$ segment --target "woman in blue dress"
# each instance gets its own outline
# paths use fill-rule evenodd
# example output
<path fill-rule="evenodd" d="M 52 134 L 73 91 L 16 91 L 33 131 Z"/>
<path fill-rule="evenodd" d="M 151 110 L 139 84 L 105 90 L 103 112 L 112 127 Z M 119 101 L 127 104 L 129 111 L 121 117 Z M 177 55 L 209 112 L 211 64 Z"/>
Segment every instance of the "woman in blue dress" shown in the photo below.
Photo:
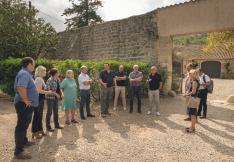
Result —
<path fill-rule="evenodd" d="M 77 97 L 77 86 L 76 82 L 74 78 L 74 74 L 72 70 L 67 70 L 66 73 L 66 77 L 62 82 L 60 87 L 62 92 L 62 99 L 63 97 L 62 104 L 62 111 L 64 111 L 65 112 L 66 120 L 65 124 L 69 125 L 72 123 L 79 123 L 75 120 L 74 115 L 75 117 L 75 112 L 77 108 L 77 103 L 76 105 Z"/>

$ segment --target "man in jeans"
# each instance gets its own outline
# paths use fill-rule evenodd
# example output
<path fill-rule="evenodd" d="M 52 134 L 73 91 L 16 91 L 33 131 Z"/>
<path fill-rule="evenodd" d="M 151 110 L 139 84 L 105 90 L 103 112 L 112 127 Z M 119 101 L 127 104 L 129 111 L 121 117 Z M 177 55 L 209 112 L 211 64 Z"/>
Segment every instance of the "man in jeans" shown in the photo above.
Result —
<path fill-rule="evenodd" d="M 15 81 L 14 88 L 16 93 L 14 102 L 17 115 L 17 124 L 15 130 L 15 150 L 14 154 L 16 159 L 29 159 L 33 158 L 29 155 L 23 152 L 25 147 L 34 145 L 36 143 L 30 142 L 28 141 L 27 136 L 27 130 L 32 118 L 32 114 L 35 108 L 38 106 L 39 102 L 39 95 L 33 79 L 32 74 L 33 71 L 35 66 L 34 61 L 32 58 L 28 57 L 22 59 L 22 68 L 18 73 L 15 79 Z"/>
<path fill-rule="evenodd" d="M 141 110 L 141 83 L 143 76 L 142 72 L 139 71 L 139 67 L 138 65 L 134 65 L 133 68 L 133 72 L 131 72 L 129 76 L 130 84 L 131 95 L 130 96 L 130 113 L 134 112 L 133 111 L 133 108 L 134 98 L 136 95 L 138 102 L 138 113 L 142 113 Z"/>
<path fill-rule="evenodd" d="M 207 86 L 209 86 L 210 82 L 210 77 L 207 75 L 203 73 L 201 69 L 199 69 L 199 81 L 200 85 L 198 95 L 199 93 L 200 101 L 199 107 L 198 111 L 197 116 L 200 116 L 200 119 L 205 119 L 207 114 L 207 99 L 208 91 Z M 201 117 L 201 112 L 203 108 L 203 114 Z"/>
<path fill-rule="evenodd" d="M 159 109 L 159 91 L 162 87 L 162 82 L 161 75 L 157 73 L 157 69 L 156 66 L 152 66 L 151 69 L 151 74 L 149 75 L 149 79 L 147 81 L 149 84 L 149 93 L 148 91 L 149 99 L 149 109 L 147 114 L 150 115 L 152 112 L 152 110 L 154 106 L 154 99 L 155 101 L 156 113 L 159 117 L 160 114 Z"/>
<path fill-rule="evenodd" d="M 127 108 L 126 107 L 126 95 L 125 95 L 127 79 L 127 74 L 128 73 L 124 72 L 124 66 L 122 65 L 119 66 L 119 70 L 120 71 L 116 72 L 115 77 L 115 93 L 114 106 L 113 110 L 115 111 L 117 107 L 118 98 L 121 93 L 122 98 L 123 108 L 126 112 Z"/>
<path fill-rule="evenodd" d="M 87 118 L 88 117 L 95 117 L 95 116 L 91 114 L 90 109 L 90 85 L 91 85 L 93 81 L 90 78 L 87 73 L 88 72 L 88 68 L 86 66 L 82 66 L 81 69 L 81 73 L 78 78 L 79 85 L 80 91 L 80 115 L 81 119 L 86 120 L 85 116 L 84 115 L 84 111 L 83 109 L 85 103 L 86 105 Z"/>
<path fill-rule="evenodd" d="M 105 63 L 104 66 L 104 70 L 100 72 L 99 80 L 101 84 L 101 111 L 102 117 L 105 117 L 105 115 L 111 115 L 108 110 L 109 108 L 109 103 L 112 96 L 113 86 L 114 80 L 114 76 L 112 72 L 110 70 L 110 65 L 107 63 Z"/>

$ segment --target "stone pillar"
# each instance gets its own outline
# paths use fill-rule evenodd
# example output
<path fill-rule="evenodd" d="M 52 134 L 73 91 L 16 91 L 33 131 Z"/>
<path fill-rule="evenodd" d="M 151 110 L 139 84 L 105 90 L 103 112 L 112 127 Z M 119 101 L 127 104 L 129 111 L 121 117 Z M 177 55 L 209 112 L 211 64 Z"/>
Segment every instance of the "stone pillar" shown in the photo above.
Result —
<path fill-rule="evenodd" d="M 172 81 L 172 61 L 173 43 L 172 38 L 169 36 L 165 36 L 167 37 L 159 37 L 157 44 L 158 62 L 162 67 L 167 67 L 168 74 L 168 78 L 166 84 L 164 86 L 164 92 L 167 93 L 170 89 L 171 91 Z"/>

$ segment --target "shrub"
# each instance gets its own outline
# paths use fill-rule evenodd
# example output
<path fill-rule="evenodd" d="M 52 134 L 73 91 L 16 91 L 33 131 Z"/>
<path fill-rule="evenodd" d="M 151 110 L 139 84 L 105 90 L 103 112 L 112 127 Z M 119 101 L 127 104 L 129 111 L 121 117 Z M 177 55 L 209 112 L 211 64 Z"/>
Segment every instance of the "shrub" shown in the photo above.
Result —
<path fill-rule="evenodd" d="M 52 61 L 44 59 L 38 59 L 36 62 L 36 66 L 41 65 L 45 66 L 48 70 L 52 68 L 53 67 L 57 67 L 60 72 L 61 76 L 65 76 L 66 69 L 67 70 L 73 70 L 75 75 L 75 78 L 77 78 L 79 73 L 80 73 L 80 68 L 82 65 L 86 65 L 89 69 L 89 74 L 92 79 L 97 80 L 99 75 L 99 73 L 103 68 L 103 64 L 108 62 L 111 66 L 111 70 L 114 71 L 118 71 L 118 68 L 120 64 L 124 65 L 125 69 L 125 71 L 129 74 L 132 70 L 133 65 L 138 64 L 140 68 L 140 70 L 144 75 L 142 87 L 143 87 L 143 91 L 146 92 L 147 88 L 146 79 L 147 81 L 150 66 L 148 64 L 140 62 L 141 61 L 128 61 L 106 60 L 101 60 L 96 61 L 94 60 L 90 61 L 86 60 L 70 60 L 72 59 L 64 60 L 52 60 Z M 9 59 L 1 61 L 0 62 L 0 84 L 3 84 L 2 89 L 2 91 L 12 96 L 14 95 L 14 90 L 13 88 L 15 77 L 17 73 L 21 68 L 21 67 L 20 63 L 21 59 Z M 165 85 L 167 78 L 167 69 L 162 67 L 159 64 L 158 68 L 158 72 L 162 75 L 163 82 Z M 94 91 L 99 91 L 99 84 L 96 82 L 93 86 Z M 128 89 L 129 87 L 129 82 L 128 84 Z M 79 92 L 78 90 L 78 94 L 79 96 Z"/>

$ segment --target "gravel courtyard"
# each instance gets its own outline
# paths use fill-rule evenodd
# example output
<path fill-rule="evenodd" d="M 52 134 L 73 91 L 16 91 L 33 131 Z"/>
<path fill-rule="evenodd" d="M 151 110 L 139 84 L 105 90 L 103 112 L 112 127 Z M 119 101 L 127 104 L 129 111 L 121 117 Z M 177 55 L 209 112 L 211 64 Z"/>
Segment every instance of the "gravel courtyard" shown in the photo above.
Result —
<path fill-rule="evenodd" d="M 141 115 L 137 113 L 130 114 L 121 110 L 117 112 L 113 112 L 112 116 L 103 119 L 99 117 L 98 106 L 94 107 L 96 118 L 83 121 L 79 120 L 79 124 L 65 127 L 62 131 L 57 131 L 40 140 L 35 140 L 37 144 L 25 151 L 32 153 L 33 157 L 32 162 L 40 161 L 48 162 L 93 161 L 97 162 L 112 161 L 129 161 L 138 162 L 152 161 L 167 162 L 182 161 L 197 162 L 201 161 L 206 162 L 234 161 L 234 105 L 219 105 L 209 106 L 208 111 L 208 120 L 199 120 L 197 127 L 197 132 L 194 134 L 186 134 L 183 129 L 191 123 L 183 121 L 185 117 L 185 104 L 183 98 L 179 96 L 175 98 L 161 98 L 161 117 L 153 116 L 149 116 L 145 114 L 147 106 L 147 99 L 144 99 L 143 104 L 144 113 Z M 14 138 L 14 129 L 16 121 L 16 116 L 13 104 L 8 101 L 0 100 L 1 109 L 0 110 L 0 130 L 1 134 L 0 139 L 0 162 L 15 161 L 13 157 Z M 64 118 L 62 113 L 60 113 L 60 122 L 64 124 Z M 30 136 L 30 132 L 27 134 Z"/>

